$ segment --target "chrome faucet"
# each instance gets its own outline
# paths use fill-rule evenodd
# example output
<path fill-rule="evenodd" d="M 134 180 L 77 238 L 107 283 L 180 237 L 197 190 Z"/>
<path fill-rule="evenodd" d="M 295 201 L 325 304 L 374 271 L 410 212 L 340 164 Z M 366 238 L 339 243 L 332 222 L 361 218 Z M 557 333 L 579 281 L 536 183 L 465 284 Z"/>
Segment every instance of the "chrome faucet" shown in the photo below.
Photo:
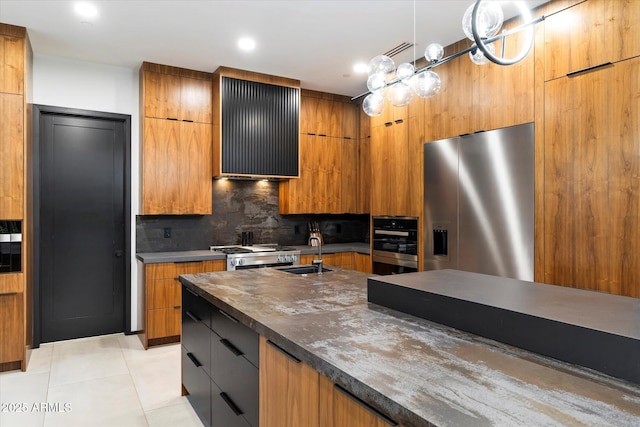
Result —
<path fill-rule="evenodd" d="M 317 274 L 319 275 L 323 274 L 322 248 L 322 243 L 319 237 L 317 236 L 310 236 L 308 242 L 309 246 L 313 240 L 317 240 L 318 254 L 318 259 L 316 260 L 312 260 L 312 265 L 316 267 L 318 269 Z"/>

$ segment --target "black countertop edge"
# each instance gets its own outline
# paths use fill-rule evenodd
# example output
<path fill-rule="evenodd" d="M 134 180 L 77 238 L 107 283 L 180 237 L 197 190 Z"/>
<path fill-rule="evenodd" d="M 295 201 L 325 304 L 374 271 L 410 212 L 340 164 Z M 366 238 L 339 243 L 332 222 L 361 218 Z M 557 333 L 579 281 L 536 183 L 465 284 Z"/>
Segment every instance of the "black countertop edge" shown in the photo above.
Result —
<path fill-rule="evenodd" d="M 241 323 L 274 343 L 357 397 L 389 418 L 405 427 L 438 427 L 430 423 L 391 399 L 362 382 L 313 353 L 239 310 L 203 290 L 180 275 L 179 279 L 182 285 L 195 292 L 211 304 L 237 319 Z M 371 303 L 366 303 L 368 308 L 386 312 L 395 311 Z M 406 317 L 406 314 L 398 312 L 398 315 Z"/>
<path fill-rule="evenodd" d="M 136 254 L 136 259 L 146 264 L 177 262 L 193 262 L 209 260 L 226 260 L 226 255 L 217 253 L 206 249 L 204 250 L 174 251 L 170 252 L 144 252 Z M 355 252 L 367 255 L 370 254 L 370 247 L 369 243 L 353 242 L 355 243 L 341 243 L 327 244 L 322 246 L 322 252 L 326 254 L 348 252 Z M 300 250 L 302 255 L 308 255 L 317 254 L 318 248 L 306 245 L 300 245 L 298 246 L 290 246 Z"/>

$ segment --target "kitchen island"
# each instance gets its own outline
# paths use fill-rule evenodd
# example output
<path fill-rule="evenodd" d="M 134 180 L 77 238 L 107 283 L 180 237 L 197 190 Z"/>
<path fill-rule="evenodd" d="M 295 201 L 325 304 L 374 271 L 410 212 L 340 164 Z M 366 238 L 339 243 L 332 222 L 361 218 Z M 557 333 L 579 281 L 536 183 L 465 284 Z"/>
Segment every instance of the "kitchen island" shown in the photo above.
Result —
<path fill-rule="evenodd" d="M 584 368 L 558 361 L 372 304 L 367 303 L 367 275 L 349 270 L 335 269 L 322 275 L 299 276 L 274 269 L 258 269 L 230 272 L 193 274 L 181 276 L 183 285 L 217 307 L 230 314 L 242 323 L 391 419 L 405 426 L 560 425 L 640 425 L 640 387 Z"/>

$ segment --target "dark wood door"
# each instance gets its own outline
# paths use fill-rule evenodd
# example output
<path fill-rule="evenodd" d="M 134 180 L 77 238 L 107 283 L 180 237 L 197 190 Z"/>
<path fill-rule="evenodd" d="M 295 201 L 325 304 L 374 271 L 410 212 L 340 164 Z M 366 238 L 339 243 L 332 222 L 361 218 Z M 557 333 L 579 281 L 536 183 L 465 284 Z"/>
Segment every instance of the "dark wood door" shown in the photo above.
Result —
<path fill-rule="evenodd" d="M 40 270 L 41 318 L 42 341 L 46 342 L 120 332 L 124 331 L 125 245 L 125 127 L 122 121 L 51 114 L 43 114 L 40 119 Z"/>

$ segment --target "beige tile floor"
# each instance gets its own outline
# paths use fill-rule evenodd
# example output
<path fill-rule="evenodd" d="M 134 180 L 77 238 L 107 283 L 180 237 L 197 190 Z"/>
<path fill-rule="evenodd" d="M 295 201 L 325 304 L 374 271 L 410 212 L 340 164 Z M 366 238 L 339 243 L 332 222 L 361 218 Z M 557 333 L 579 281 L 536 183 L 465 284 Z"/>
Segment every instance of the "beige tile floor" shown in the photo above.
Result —
<path fill-rule="evenodd" d="M 144 351 L 138 336 L 110 335 L 44 344 L 38 349 L 33 350 L 26 372 L 13 371 L 0 374 L 0 427 L 111 426 L 117 427 L 134 426 L 159 427 L 163 426 L 198 427 L 202 424 L 186 399 L 181 394 L 180 371 L 180 344 L 157 347 Z"/>

